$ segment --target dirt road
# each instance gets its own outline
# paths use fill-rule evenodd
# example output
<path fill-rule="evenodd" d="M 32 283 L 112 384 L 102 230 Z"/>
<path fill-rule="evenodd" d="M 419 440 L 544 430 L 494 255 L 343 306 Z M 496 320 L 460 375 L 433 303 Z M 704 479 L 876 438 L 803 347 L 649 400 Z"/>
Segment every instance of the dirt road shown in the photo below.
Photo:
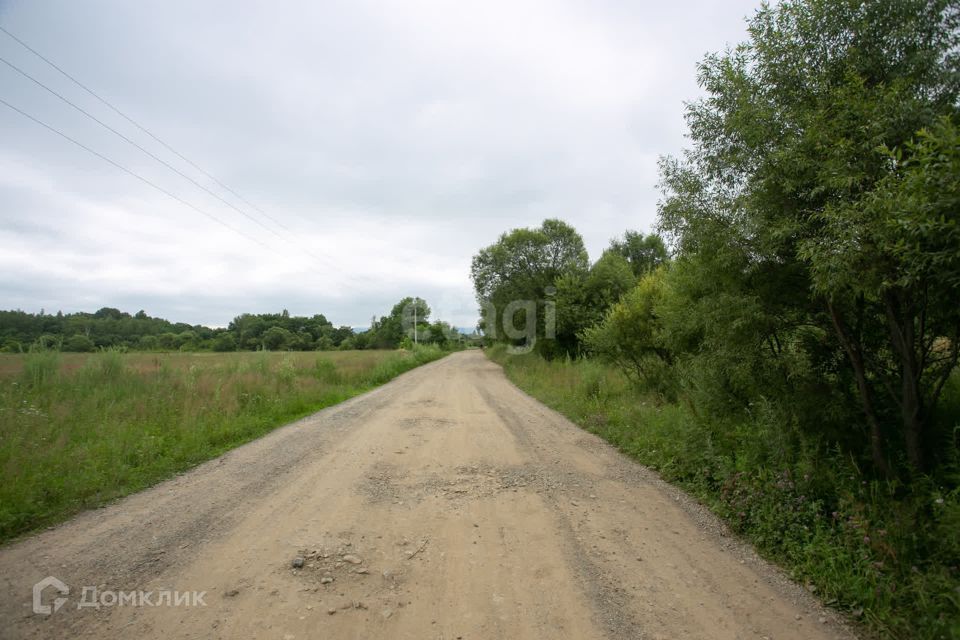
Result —
<path fill-rule="evenodd" d="M 461 352 L 411 372 L 378 389 L 283 428 L 170 481 L 0 550 L 0 637 L 261 638 L 510 639 L 607 638 L 848 638 L 841 625 L 806 594 L 728 535 L 704 510 L 639 466 L 516 389 L 481 352 Z M 31 585 L 53 575 L 70 587 L 64 606 L 49 615 L 32 613 Z M 150 590 L 145 606 L 133 606 L 129 593 Z M 78 607 L 94 590 L 104 607 Z M 52 586 L 42 594 L 47 605 L 58 595 Z M 207 592 L 186 606 L 190 591 Z"/>

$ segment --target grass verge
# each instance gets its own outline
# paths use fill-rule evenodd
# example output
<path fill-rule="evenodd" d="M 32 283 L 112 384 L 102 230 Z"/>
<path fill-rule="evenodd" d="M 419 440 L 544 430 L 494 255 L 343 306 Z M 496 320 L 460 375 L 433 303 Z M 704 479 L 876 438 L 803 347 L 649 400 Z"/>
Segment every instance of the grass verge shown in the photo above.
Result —
<path fill-rule="evenodd" d="M 701 500 L 769 559 L 784 567 L 797 580 L 827 603 L 859 622 L 865 635 L 889 638 L 920 639 L 960 638 L 960 491 L 956 483 L 919 477 L 910 485 L 864 477 L 851 460 L 834 451 L 805 442 L 758 407 L 754 421 L 744 424 L 720 424 L 698 417 L 684 405 L 664 403 L 655 395 L 638 391 L 616 370 L 592 359 L 547 361 L 535 354 L 509 356 L 500 345 L 487 350 L 488 357 L 502 365 L 508 378 L 527 393 L 604 439 Z M 960 387 L 954 379 L 953 398 L 960 397 Z"/>
<path fill-rule="evenodd" d="M 436 347 L 419 347 L 413 351 L 193 354 L 125 354 L 110 352 L 64 358 L 57 352 L 39 352 L 18 356 L 3 356 L 0 379 L 0 542 L 62 520 L 76 512 L 130 494 L 260 436 L 277 427 L 385 383 L 400 374 L 446 354 Z"/>

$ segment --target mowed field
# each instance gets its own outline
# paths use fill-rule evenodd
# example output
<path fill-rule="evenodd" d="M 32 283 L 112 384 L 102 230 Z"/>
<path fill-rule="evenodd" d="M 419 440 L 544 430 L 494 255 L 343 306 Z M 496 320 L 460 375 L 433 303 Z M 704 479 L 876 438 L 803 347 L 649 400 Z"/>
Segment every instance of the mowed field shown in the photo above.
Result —
<path fill-rule="evenodd" d="M 259 436 L 276 427 L 384 383 L 403 372 L 444 355 L 439 349 L 418 348 L 416 352 L 402 351 L 187 353 L 130 353 L 62 354 L 55 352 L 0 355 L 0 542 L 59 520 L 82 509 L 92 507 L 143 488 Z"/>

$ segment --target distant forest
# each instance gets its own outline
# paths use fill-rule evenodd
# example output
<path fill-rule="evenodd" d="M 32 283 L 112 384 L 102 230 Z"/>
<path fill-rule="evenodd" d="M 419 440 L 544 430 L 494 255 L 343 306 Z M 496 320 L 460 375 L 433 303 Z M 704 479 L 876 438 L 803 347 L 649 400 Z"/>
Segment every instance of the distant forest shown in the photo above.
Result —
<path fill-rule="evenodd" d="M 447 347 L 466 342 L 467 338 L 446 322 L 430 320 L 430 308 L 423 299 L 407 297 L 397 303 L 388 315 L 373 319 L 370 329 L 359 332 L 348 326 L 337 327 L 322 314 L 295 316 L 284 310 L 280 313 L 239 315 L 224 329 L 177 322 L 150 316 L 142 310 L 132 314 L 106 306 L 93 313 L 30 313 L 19 310 L 0 311 L 0 352 L 15 353 L 29 351 L 32 347 L 74 352 L 86 352 L 115 348 L 146 351 L 253 351 L 257 350 L 294 351 L 368 349 L 391 349 L 403 346 L 413 337 L 412 306 L 417 308 L 417 338 L 419 342 Z"/>

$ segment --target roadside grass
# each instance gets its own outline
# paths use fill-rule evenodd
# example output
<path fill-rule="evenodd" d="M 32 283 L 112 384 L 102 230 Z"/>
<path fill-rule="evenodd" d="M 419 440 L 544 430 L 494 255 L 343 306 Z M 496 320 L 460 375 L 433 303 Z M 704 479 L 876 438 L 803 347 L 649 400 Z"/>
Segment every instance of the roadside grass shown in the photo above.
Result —
<path fill-rule="evenodd" d="M 212 354 L 128 354 L 110 351 L 86 355 L 42 351 L 0 357 L 0 542 L 62 520 L 72 514 L 144 488 L 264 434 L 277 427 L 380 385 L 404 372 L 446 355 L 437 347 L 418 347 L 415 351 L 275 352 Z"/>
<path fill-rule="evenodd" d="M 696 416 L 688 406 L 663 402 L 656 394 L 639 391 L 616 369 L 590 359 L 547 361 L 535 354 L 509 356 L 501 345 L 486 350 L 518 387 L 609 442 L 701 500 L 769 559 L 779 564 L 826 603 L 846 613 L 869 635 L 888 638 L 931 639 L 960 638 L 960 491 L 957 482 L 920 478 L 910 486 L 894 481 L 881 481 L 864 476 L 849 458 L 802 440 L 759 407 L 755 420 L 747 424 L 719 424 Z M 947 418 L 959 425 L 960 380 L 953 378 Z"/>

